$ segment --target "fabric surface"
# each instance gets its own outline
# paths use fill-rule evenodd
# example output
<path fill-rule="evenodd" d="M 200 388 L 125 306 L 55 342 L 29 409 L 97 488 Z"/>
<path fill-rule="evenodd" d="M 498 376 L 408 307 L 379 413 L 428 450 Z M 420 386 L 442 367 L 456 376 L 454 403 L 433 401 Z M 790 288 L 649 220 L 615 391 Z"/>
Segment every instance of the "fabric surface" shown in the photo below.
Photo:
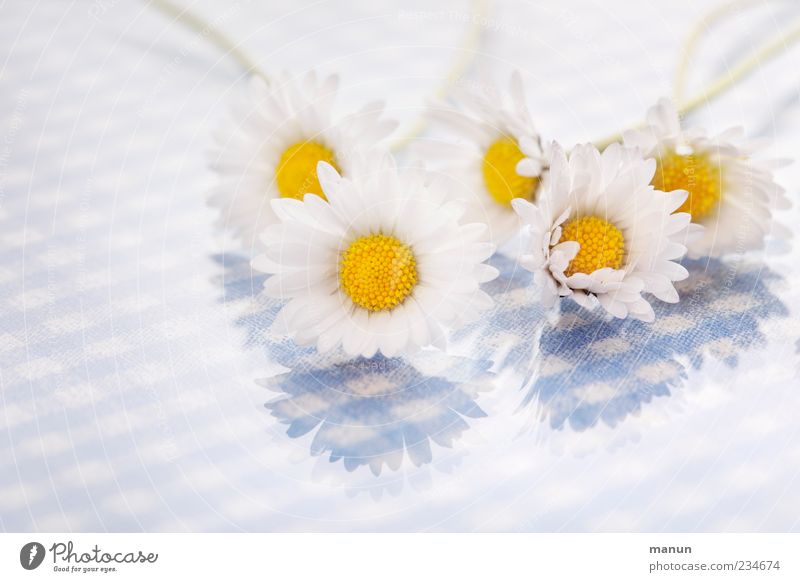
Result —
<path fill-rule="evenodd" d="M 486 286 L 499 304 L 489 317 L 454 334 L 449 353 L 366 360 L 324 355 L 264 335 L 279 305 L 257 296 L 263 277 L 250 271 L 249 258 L 214 225 L 215 215 L 204 200 L 215 179 L 207 164 L 212 131 L 234 97 L 246 92 L 246 80 L 234 61 L 142 2 L 16 0 L 0 6 L 0 395 L 0 526 L 5 531 L 502 530 L 525 531 L 794 531 L 800 529 L 799 340 L 798 310 L 799 252 L 791 243 L 772 242 L 766 251 L 729 259 L 683 261 L 693 276 L 680 285 L 680 305 L 657 304 L 657 322 L 613 321 L 565 302 L 560 314 L 546 313 L 537 305 L 529 275 L 502 254 L 492 258 L 502 277 Z M 669 94 L 678 51 L 691 26 L 714 2 L 530 2 L 503 0 L 490 5 L 475 63 L 461 83 L 522 70 L 534 114 L 544 135 L 567 144 L 599 138 L 635 123 L 658 97 Z M 340 72 L 344 106 L 386 98 L 389 114 L 410 125 L 453 62 L 475 13 L 465 1 L 448 0 L 433 9 L 425 2 L 226 2 L 207 0 L 190 5 L 232 36 L 267 70 Z M 725 97 L 685 121 L 715 129 L 742 124 L 749 136 L 769 139 L 765 157 L 796 157 L 800 132 L 796 68 L 798 48 L 770 62 Z M 715 28 L 692 63 L 691 89 L 726 69 L 800 16 L 793 3 L 768 3 Z M 779 170 L 778 180 L 797 202 L 798 164 Z M 778 216 L 796 231 L 797 207 Z"/>

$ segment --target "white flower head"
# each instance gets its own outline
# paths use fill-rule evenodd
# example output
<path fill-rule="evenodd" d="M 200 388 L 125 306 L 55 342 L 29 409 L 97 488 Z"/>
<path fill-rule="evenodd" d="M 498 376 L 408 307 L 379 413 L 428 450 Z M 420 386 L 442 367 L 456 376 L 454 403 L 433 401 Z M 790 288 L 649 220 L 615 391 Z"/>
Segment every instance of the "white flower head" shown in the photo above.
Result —
<path fill-rule="evenodd" d="M 489 234 L 493 242 L 500 245 L 512 238 L 520 230 L 520 222 L 511 205 L 513 198 L 535 200 L 546 168 L 546 156 L 528 110 L 521 75 L 516 71 L 512 74 L 508 92 L 486 85 L 481 93 L 463 87 L 454 89 L 451 103 L 439 103 L 431 108 L 430 116 L 460 137 L 457 142 L 450 144 L 435 142 L 435 148 L 424 148 L 426 158 L 440 161 L 445 171 L 457 181 L 461 190 L 457 194 L 467 202 L 467 214 L 470 219 L 487 223 L 490 228 Z"/>
<path fill-rule="evenodd" d="M 212 163 L 221 178 L 209 202 L 220 209 L 219 223 L 237 236 L 246 249 L 258 248 L 258 234 L 265 226 L 275 223 L 277 218 L 270 204 L 271 200 L 281 198 L 301 199 L 308 193 L 323 195 L 316 172 L 318 161 L 326 161 L 347 177 L 351 172 L 354 153 L 363 148 L 371 148 L 396 127 L 396 122 L 381 118 L 383 103 L 370 103 L 357 112 L 347 116 L 336 116 L 333 111 L 338 85 L 338 76 L 329 76 L 319 81 L 313 71 L 301 79 L 294 79 L 286 74 L 276 77 L 269 86 L 261 77 L 252 77 L 249 95 L 232 112 L 232 116 L 215 134 L 218 150 Z"/>
<path fill-rule="evenodd" d="M 675 261 L 686 253 L 684 242 L 689 232 L 690 218 L 687 213 L 674 213 L 688 195 L 684 190 L 665 193 L 655 190 L 650 183 L 655 169 L 654 159 L 644 160 L 634 151 L 617 144 L 610 145 L 602 154 L 590 144 L 576 146 L 568 157 L 559 144 L 553 144 L 549 178 L 535 205 L 525 200 L 514 200 L 513 205 L 528 228 L 526 249 L 520 259 L 520 265 L 534 273 L 534 281 L 541 290 L 543 303 L 548 307 L 554 305 L 558 297 L 569 297 L 584 307 L 592 308 L 598 303 L 610 314 L 619 318 L 629 317 L 649 322 L 655 319 L 654 311 L 643 293 L 649 293 L 665 302 L 677 302 L 679 297 L 672 283 L 688 277 L 687 270 Z"/>
<path fill-rule="evenodd" d="M 494 246 L 485 241 L 485 225 L 461 223 L 462 204 L 449 198 L 443 187 L 421 170 L 400 175 L 391 155 L 373 151 L 357 163 L 362 166 L 353 180 L 340 175 L 331 165 L 321 162 L 317 171 L 326 200 L 314 195 L 306 195 L 305 200 L 275 199 L 272 204 L 278 223 L 266 228 L 261 236 L 265 252 L 254 259 L 253 268 L 272 274 L 263 285 L 268 296 L 288 300 L 273 324 L 274 333 L 291 336 L 300 344 L 315 344 L 321 353 L 341 345 L 347 354 L 372 357 L 378 350 L 388 357 L 432 344 L 444 349 L 446 330 L 472 320 L 494 303 L 478 285 L 497 277 L 497 270 L 483 263 L 494 251 Z"/>
<path fill-rule="evenodd" d="M 688 190 L 688 198 L 678 211 L 691 213 L 693 222 L 705 226 L 703 234 L 689 241 L 689 255 L 694 256 L 718 256 L 763 248 L 765 236 L 771 232 L 780 237 L 788 236 L 786 229 L 773 221 L 773 210 L 790 206 L 784 189 L 774 182 L 772 171 L 785 162 L 779 161 L 757 161 L 751 157 L 757 147 L 742 140 L 742 128 L 733 128 L 715 136 L 708 136 L 704 129 L 694 128 L 682 129 L 677 110 L 669 100 L 663 99 L 647 112 L 647 124 L 643 129 L 627 131 L 624 135 L 624 145 L 638 148 L 644 156 L 654 158 L 657 164 L 653 185 L 661 191 Z"/>

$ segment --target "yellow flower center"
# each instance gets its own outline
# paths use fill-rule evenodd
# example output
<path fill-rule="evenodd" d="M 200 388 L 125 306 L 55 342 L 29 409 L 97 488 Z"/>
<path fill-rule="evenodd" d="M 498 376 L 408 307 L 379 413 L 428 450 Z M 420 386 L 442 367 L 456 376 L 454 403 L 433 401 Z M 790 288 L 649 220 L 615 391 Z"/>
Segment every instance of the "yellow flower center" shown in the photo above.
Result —
<path fill-rule="evenodd" d="M 487 150 L 483 158 L 482 171 L 485 185 L 489 193 L 496 202 L 504 206 L 511 207 L 511 201 L 515 198 L 523 198 L 533 201 L 539 181 L 537 177 L 528 177 L 517 174 L 516 169 L 517 163 L 526 157 L 514 139 L 502 137 L 494 142 Z"/>
<path fill-rule="evenodd" d="M 618 269 L 622 266 L 624 255 L 624 238 L 622 232 L 610 222 L 595 216 L 588 216 L 569 220 L 564 224 L 560 241 L 577 241 L 580 245 L 580 250 L 564 272 L 568 277 L 576 273 L 590 274 L 602 268 L 609 268 Z"/>
<path fill-rule="evenodd" d="M 330 164 L 339 171 L 333 151 L 319 142 L 311 141 L 297 142 L 285 150 L 282 155 L 277 166 L 276 175 L 276 182 L 279 193 L 282 197 L 302 200 L 306 193 L 316 194 L 326 200 L 317 175 L 317 165 L 321 160 Z"/>
<path fill-rule="evenodd" d="M 357 238 L 342 254 L 339 266 L 339 285 L 355 304 L 370 311 L 382 311 L 394 309 L 407 298 L 418 281 L 418 276 L 415 258 L 410 248 L 395 237 L 381 234 L 374 234 Z"/>
<path fill-rule="evenodd" d="M 667 192 L 679 189 L 687 190 L 689 194 L 685 202 L 676 212 L 686 212 L 691 215 L 693 221 L 698 222 L 710 216 L 717 207 L 721 197 L 721 170 L 719 166 L 711 161 L 707 154 L 692 154 L 682 155 L 673 151 L 658 158 L 656 171 L 652 183 L 656 189 Z"/>

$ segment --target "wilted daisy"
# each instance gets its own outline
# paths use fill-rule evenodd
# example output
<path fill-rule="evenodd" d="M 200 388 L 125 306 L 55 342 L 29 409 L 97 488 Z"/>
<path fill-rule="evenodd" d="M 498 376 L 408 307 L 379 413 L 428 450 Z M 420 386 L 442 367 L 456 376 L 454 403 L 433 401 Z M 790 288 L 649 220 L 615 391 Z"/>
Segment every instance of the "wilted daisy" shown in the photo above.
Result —
<path fill-rule="evenodd" d="M 485 239 L 485 225 L 460 223 L 462 204 L 448 198 L 446 191 L 438 183 L 429 183 L 427 174 L 419 171 L 400 177 L 390 155 L 375 153 L 365 157 L 354 181 L 341 176 L 331 164 L 321 162 L 317 168 L 321 189 L 327 200 L 308 194 L 303 201 L 285 198 L 273 200 L 272 206 L 279 223 L 266 228 L 262 235 L 265 252 L 253 261 L 254 268 L 273 275 L 263 284 L 267 295 L 289 301 L 280 312 L 272 328 L 277 333 L 290 335 L 300 344 L 315 344 L 322 353 L 341 344 L 347 354 L 372 357 L 378 350 L 388 356 L 432 344 L 443 348 L 446 329 L 474 319 L 493 302 L 478 285 L 497 276 L 497 270 L 483 263 L 495 250 Z"/>
<path fill-rule="evenodd" d="M 460 137 L 454 145 L 435 141 L 435 148 L 426 148 L 427 158 L 441 160 L 445 170 L 460 185 L 458 195 L 468 202 L 469 219 L 489 223 L 491 240 L 500 245 L 519 231 L 520 222 L 512 207 L 511 201 L 518 198 L 535 201 L 546 165 L 540 137 L 533 124 L 526 102 L 522 81 L 518 72 L 513 72 L 508 93 L 487 86 L 481 94 L 464 88 L 454 90 L 451 104 L 437 104 L 431 111 L 431 116 Z"/>
<path fill-rule="evenodd" d="M 684 242 L 691 219 L 687 213 L 674 213 L 683 203 L 687 195 L 686 191 L 658 192 L 650 185 L 656 165 L 653 159 L 645 160 L 618 144 L 610 145 L 602 154 L 592 145 L 579 145 L 567 156 L 561 147 L 554 143 L 548 180 L 535 205 L 525 200 L 513 200 L 513 206 L 529 229 L 526 249 L 520 260 L 521 265 L 534 273 L 534 281 L 541 290 L 543 304 L 551 307 L 558 297 L 570 297 L 583 307 L 592 308 L 598 303 L 610 314 L 619 318 L 631 317 L 645 321 L 654 321 L 654 311 L 642 293 L 650 293 L 662 301 L 677 302 L 679 297 L 672 283 L 688 277 L 686 269 L 674 261 L 686 253 Z"/>
<path fill-rule="evenodd" d="M 284 75 L 276 78 L 269 87 L 261 77 L 254 77 L 251 82 L 250 96 L 232 111 L 232 117 L 215 134 L 219 150 L 212 164 L 220 175 L 220 181 L 211 198 L 211 204 L 221 209 L 219 222 L 238 236 L 247 249 L 257 243 L 257 235 L 266 226 L 275 222 L 276 218 L 269 201 L 282 198 L 301 200 L 308 192 L 324 197 L 316 172 L 318 162 L 325 161 L 346 176 L 350 174 L 352 151 L 361 148 L 370 148 L 395 128 L 395 122 L 381 119 L 383 104 L 374 102 L 351 116 L 335 117 L 332 110 L 337 92 L 338 77 L 330 76 L 318 81 L 313 71 L 299 81 Z"/>
<path fill-rule="evenodd" d="M 677 211 L 691 213 L 693 222 L 706 226 L 703 235 L 689 241 L 689 251 L 692 256 L 720 256 L 728 253 L 763 248 L 765 235 L 771 232 L 783 235 L 784 229 L 772 221 L 772 209 L 789 207 L 784 189 L 775 183 L 771 172 L 783 162 L 755 161 L 751 157 L 755 147 L 742 141 L 742 128 L 731 129 L 710 138 L 704 130 L 696 128 L 682 129 L 677 111 L 669 100 L 663 99 L 647 112 L 647 126 L 640 130 L 631 130 L 624 134 L 625 145 L 639 148 L 644 156 L 655 158 L 657 165 L 652 183 L 657 190 L 668 191 L 679 189 L 688 191 L 688 197 Z"/>

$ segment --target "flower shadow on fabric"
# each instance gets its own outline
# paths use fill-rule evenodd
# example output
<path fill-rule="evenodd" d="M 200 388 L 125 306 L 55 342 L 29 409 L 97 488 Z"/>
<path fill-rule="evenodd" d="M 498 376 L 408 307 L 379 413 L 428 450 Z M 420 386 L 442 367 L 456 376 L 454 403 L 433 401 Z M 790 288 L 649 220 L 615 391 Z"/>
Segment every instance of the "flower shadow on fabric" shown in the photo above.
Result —
<path fill-rule="evenodd" d="M 677 305 L 655 301 L 656 323 L 649 324 L 629 319 L 611 319 L 599 309 L 589 312 L 571 301 L 561 301 L 560 314 L 553 317 L 538 305 L 531 276 L 507 257 L 497 255 L 489 262 L 501 271 L 500 277 L 486 286 L 498 305 L 488 318 L 455 334 L 460 352 L 485 361 L 504 383 L 523 390 L 522 408 L 537 406 L 537 411 L 555 430 L 567 426 L 579 431 L 595 427 L 599 421 L 613 428 L 658 396 L 669 396 L 689 379 L 691 370 L 699 370 L 708 356 L 723 360 L 731 368 L 738 364 L 738 353 L 765 344 L 766 338 L 759 328 L 760 321 L 788 315 L 787 308 L 769 288 L 781 278 L 760 264 L 728 263 L 716 259 L 686 260 L 684 264 L 690 272 L 690 278 L 676 284 L 682 300 Z"/>
<path fill-rule="evenodd" d="M 728 367 L 737 367 L 740 352 L 764 345 L 767 339 L 759 328 L 760 321 L 788 315 L 788 309 L 769 288 L 770 283 L 780 279 L 776 274 L 760 265 L 727 263 L 714 259 L 684 261 L 691 277 L 676 285 L 681 296 L 679 304 L 658 303 L 655 307 L 657 319 L 653 325 L 631 320 L 610 320 L 584 310 L 571 302 L 563 302 L 561 315 L 555 323 L 547 325 L 540 338 L 538 370 L 526 393 L 524 404 L 538 406 L 552 428 L 559 429 L 567 425 L 579 431 L 588 429 L 601 422 L 613 427 L 657 397 L 669 396 L 691 379 L 691 371 L 700 369 L 708 357 L 722 360 Z"/>
<path fill-rule="evenodd" d="M 247 331 L 246 346 L 263 350 L 269 361 L 289 370 L 256 382 L 280 395 L 264 404 L 273 417 L 287 426 L 286 434 L 291 440 L 310 436 L 309 454 L 313 457 L 327 456 L 332 464 L 340 461 L 348 473 L 367 466 L 376 477 L 386 468 L 397 471 L 406 460 L 418 468 L 435 462 L 435 446 L 452 449 L 469 428 L 472 420 L 487 416 L 476 402 L 479 393 L 491 387 L 487 364 L 426 350 L 410 357 L 349 358 L 342 353 L 320 354 L 313 348 L 304 348 L 289 340 L 279 340 L 265 335 L 281 306 L 280 302 L 259 297 L 258 292 L 265 277 L 252 272 L 247 259 L 236 255 L 219 255 L 212 258 L 224 268 L 222 283 L 225 302 L 247 301 L 254 304 L 235 321 Z"/>
<path fill-rule="evenodd" d="M 352 471 L 367 465 L 377 477 L 384 467 L 397 471 L 405 458 L 418 468 L 433 461 L 432 443 L 450 449 L 470 427 L 468 420 L 487 416 L 475 401 L 482 384 L 475 382 L 459 382 L 424 369 L 415 356 L 414 363 L 405 359 L 377 356 L 371 359 L 359 358 L 320 369 L 286 373 L 260 382 L 264 386 L 285 394 L 265 405 L 274 417 L 288 426 L 287 435 L 291 438 L 298 438 L 316 430 L 309 449 L 312 456 L 329 455 L 330 462 L 342 461 L 346 470 Z M 463 374 L 463 360 L 455 359 L 444 372 Z"/>

